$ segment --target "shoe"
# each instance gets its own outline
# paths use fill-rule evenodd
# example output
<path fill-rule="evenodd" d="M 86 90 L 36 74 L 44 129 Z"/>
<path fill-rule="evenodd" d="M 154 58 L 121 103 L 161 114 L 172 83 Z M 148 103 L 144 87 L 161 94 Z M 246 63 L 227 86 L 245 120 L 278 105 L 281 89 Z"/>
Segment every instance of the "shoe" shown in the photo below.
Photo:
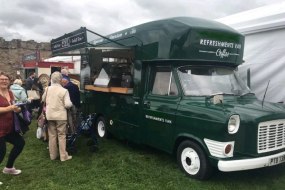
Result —
<path fill-rule="evenodd" d="M 66 160 L 61 160 L 62 162 L 65 161 L 72 159 L 72 156 L 68 156 Z"/>
<path fill-rule="evenodd" d="M 17 175 L 21 174 L 21 170 L 17 170 L 17 169 L 13 167 L 14 168 L 9 168 L 5 167 L 3 170 L 3 173 L 6 174 Z"/>
<path fill-rule="evenodd" d="M 58 157 L 57 157 L 53 158 L 50 159 L 53 161 L 58 159 Z"/>

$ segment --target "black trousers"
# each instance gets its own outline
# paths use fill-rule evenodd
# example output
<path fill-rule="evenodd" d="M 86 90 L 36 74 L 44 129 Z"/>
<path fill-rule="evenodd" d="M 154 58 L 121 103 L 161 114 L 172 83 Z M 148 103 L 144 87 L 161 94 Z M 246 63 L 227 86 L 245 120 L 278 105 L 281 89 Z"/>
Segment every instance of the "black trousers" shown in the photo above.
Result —
<path fill-rule="evenodd" d="M 8 168 L 12 168 L 16 159 L 22 151 L 24 147 L 25 143 L 25 142 L 22 136 L 15 132 L 13 132 L 3 137 L 0 137 L 0 163 L 2 163 L 6 153 L 6 142 L 12 143 L 13 147 L 9 155 L 8 160 L 6 166 Z"/>

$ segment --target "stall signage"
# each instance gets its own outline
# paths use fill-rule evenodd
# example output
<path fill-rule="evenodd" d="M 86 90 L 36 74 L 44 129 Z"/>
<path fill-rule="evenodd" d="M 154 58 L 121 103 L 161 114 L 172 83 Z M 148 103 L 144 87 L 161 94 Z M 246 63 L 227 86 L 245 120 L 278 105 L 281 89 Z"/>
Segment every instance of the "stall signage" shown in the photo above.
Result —
<path fill-rule="evenodd" d="M 145 118 L 148 119 L 161 122 L 165 123 L 172 124 L 172 120 L 167 119 L 159 117 L 149 115 L 145 115 Z"/>
<path fill-rule="evenodd" d="M 216 55 L 218 57 L 222 59 L 226 57 L 233 56 L 241 56 L 237 53 L 231 53 L 229 49 L 236 49 L 240 50 L 242 47 L 241 43 L 236 43 L 224 41 L 213 40 L 209 39 L 200 39 L 200 46 L 213 47 L 217 47 L 216 51 L 211 51 L 199 50 L 200 53 L 207 53 L 211 54 L 212 53 Z"/>
<path fill-rule="evenodd" d="M 242 63 L 243 54 L 244 46 L 244 36 L 240 35 L 233 34 L 229 32 L 228 33 L 224 32 L 208 30 L 204 31 L 199 30 L 195 31 L 192 31 L 191 36 L 191 45 L 188 46 L 191 50 L 189 54 L 189 58 L 194 59 L 205 60 L 209 60 L 221 62 L 224 62 L 230 65 L 238 65 Z"/>
<path fill-rule="evenodd" d="M 37 51 L 35 52 L 30 54 L 24 55 L 23 54 L 22 61 L 23 62 L 30 62 L 34 61 L 36 61 L 34 62 L 39 61 L 39 52 Z"/>
<path fill-rule="evenodd" d="M 118 40 L 120 38 L 125 38 L 129 36 L 133 36 L 137 31 L 136 28 L 132 28 L 130 29 L 124 30 L 120 32 L 113 34 L 111 34 L 107 36 L 106 37 L 112 40 Z M 98 39 L 93 40 L 95 41 L 89 42 L 92 43 L 93 45 L 97 45 L 101 43 L 105 42 L 106 39 L 102 38 L 98 38 Z"/>
<path fill-rule="evenodd" d="M 77 49 L 83 47 L 84 47 L 87 42 L 86 28 L 80 28 L 80 29 L 70 33 L 66 34 L 65 35 L 51 41 L 51 47 L 52 53 L 60 53 Z"/>

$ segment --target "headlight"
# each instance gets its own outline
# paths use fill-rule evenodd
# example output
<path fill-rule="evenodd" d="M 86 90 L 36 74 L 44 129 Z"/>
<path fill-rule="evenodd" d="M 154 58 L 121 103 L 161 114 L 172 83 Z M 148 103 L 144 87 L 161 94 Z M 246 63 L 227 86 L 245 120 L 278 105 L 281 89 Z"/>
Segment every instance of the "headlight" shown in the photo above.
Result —
<path fill-rule="evenodd" d="M 240 119 L 239 115 L 233 115 L 229 118 L 228 125 L 228 133 L 230 134 L 234 134 L 238 131 L 240 123 Z"/>

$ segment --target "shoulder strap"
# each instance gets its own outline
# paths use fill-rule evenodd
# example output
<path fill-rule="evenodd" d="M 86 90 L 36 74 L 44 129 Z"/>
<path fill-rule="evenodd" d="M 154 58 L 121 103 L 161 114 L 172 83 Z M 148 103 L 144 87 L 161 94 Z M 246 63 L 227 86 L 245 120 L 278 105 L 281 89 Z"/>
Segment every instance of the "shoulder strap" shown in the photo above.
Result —
<path fill-rule="evenodd" d="M 47 89 L 46 94 L 44 103 L 44 107 L 46 105 L 46 101 L 48 93 L 49 86 L 48 88 L 47 86 L 47 88 L 46 91 Z"/>
<path fill-rule="evenodd" d="M 46 102 L 48 91 L 49 87 L 47 87 L 47 90 L 45 98 L 45 102 Z"/>
<path fill-rule="evenodd" d="M 47 88 L 46 91 L 47 89 L 45 99 L 43 107 L 43 111 L 42 112 L 45 117 L 46 117 L 46 109 L 44 112 L 44 107 L 46 107 L 46 102 L 48 91 L 48 86 Z"/>

